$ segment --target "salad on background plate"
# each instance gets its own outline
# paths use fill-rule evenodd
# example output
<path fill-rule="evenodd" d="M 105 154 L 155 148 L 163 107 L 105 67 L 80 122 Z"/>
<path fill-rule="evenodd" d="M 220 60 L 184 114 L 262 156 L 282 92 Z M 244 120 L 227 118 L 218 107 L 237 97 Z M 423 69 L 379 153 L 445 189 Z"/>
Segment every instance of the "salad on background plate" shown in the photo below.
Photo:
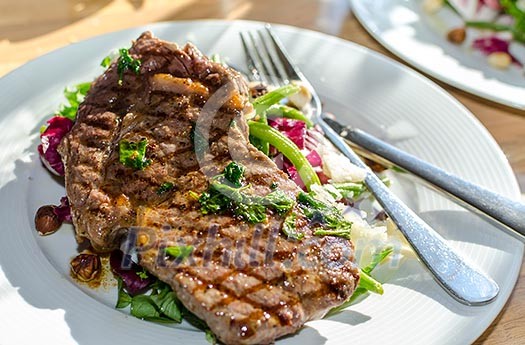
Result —
<path fill-rule="evenodd" d="M 469 44 L 471 49 L 486 55 L 490 66 L 499 69 L 507 69 L 512 65 L 519 68 L 523 74 L 523 65 L 525 61 L 525 1 L 521 0 L 423 0 L 423 8 L 428 15 L 436 15 L 445 7 L 450 9 L 462 20 L 462 25 L 452 27 L 447 33 L 447 40 L 455 44 Z"/>

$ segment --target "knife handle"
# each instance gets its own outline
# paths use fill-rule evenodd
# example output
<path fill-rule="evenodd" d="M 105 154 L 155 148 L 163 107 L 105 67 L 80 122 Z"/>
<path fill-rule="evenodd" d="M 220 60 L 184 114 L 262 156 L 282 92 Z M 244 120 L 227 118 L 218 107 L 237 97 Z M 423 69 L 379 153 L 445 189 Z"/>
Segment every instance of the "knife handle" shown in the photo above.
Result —
<path fill-rule="evenodd" d="M 346 139 L 368 151 L 411 173 L 423 179 L 444 192 L 452 196 L 464 206 L 469 206 L 474 210 L 487 216 L 522 236 L 525 236 L 525 204 L 512 200 L 478 185 L 474 184 L 403 151 L 359 129 L 347 127 L 342 135 Z"/>
<path fill-rule="evenodd" d="M 433 275 L 438 283 L 452 296 L 462 303 L 469 305 L 484 305 L 494 300 L 498 294 L 499 287 L 492 279 L 473 266 L 469 264 L 453 249 L 447 244 L 445 240 L 392 193 L 386 186 L 345 142 L 325 121 L 319 119 L 318 123 L 327 137 L 352 163 L 362 168 L 366 169 L 367 173 L 364 181 L 369 190 L 387 213 L 410 244 L 417 255 Z"/>

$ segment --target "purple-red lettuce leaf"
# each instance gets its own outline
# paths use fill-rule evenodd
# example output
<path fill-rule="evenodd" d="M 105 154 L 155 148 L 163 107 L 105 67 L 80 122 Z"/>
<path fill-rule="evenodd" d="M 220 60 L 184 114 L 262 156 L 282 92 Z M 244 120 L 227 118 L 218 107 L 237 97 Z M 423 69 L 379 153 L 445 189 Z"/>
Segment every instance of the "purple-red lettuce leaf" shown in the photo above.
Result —
<path fill-rule="evenodd" d="M 140 266 L 132 261 L 129 255 L 125 260 L 130 263 L 130 267 L 128 268 L 123 267 L 124 254 L 119 250 L 114 250 L 110 256 L 110 265 L 113 273 L 122 279 L 124 289 L 132 296 L 145 292 L 156 280 L 156 278 L 149 274 Z"/>
<path fill-rule="evenodd" d="M 272 127 L 276 129 L 285 135 L 298 146 L 299 149 L 304 149 L 305 145 L 306 125 L 303 121 L 285 118 L 273 118 L 268 120 L 268 124 Z"/>
<path fill-rule="evenodd" d="M 60 199 L 60 205 L 55 207 L 53 211 L 57 216 L 61 222 L 67 222 L 71 223 L 72 221 L 71 211 L 69 202 L 68 198 L 65 196 Z"/>
<path fill-rule="evenodd" d="M 496 52 L 503 52 L 509 54 L 511 57 L 513 62 L 521 66 L 521 63 L 511 54 L 509 49 L 510 43 L 509 41 L 500 38 L 496 36 L 485 37 L 479 38 L 473 41 L 473 48 L 478 50 L 484 54 L 489 55 Z"/>
<path fill-rule="evenodd" d="M 64 176 L 64 166 L 61 157 L 57 150 L 62 139 L 71 129 L 73 125 L 73 121 L 67 118 L 60 116 L 56 116 L 47 121 L 47 127 L 40 136 L 41 143 L 38 147 L 38 151 L 43 164 L 53 173 L 59 176 Z"/>

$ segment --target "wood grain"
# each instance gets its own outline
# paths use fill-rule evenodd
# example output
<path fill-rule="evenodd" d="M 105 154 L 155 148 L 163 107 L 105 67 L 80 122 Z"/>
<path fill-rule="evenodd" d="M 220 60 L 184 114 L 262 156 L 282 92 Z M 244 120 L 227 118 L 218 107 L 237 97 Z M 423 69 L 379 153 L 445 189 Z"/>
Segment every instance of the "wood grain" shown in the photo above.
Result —
<path fill-rule="evenodd" d="M 262 1 L 230 0 L 217 1 L 207 0 L 93 0 L 89 1 L 71 0 L 49 0 L 45 1 L 31 0 L 0 0 L 0 77 L 28 61 L 52 50 L 83 39 L 108 32 L 160 21 L 185 20 L 209 18 L 230 19 L 247 19 L 287 24 L 328 33 L 360 44 L 398 60 L 377 43 L 360 25 L 351 12 L 347 0 L 326 0 L 322 1 L 306 0 L 270 0 Z M 436 81 L 463 104 L 485 125 L 504 151 L 523 189 L 525 189 L 525 112 L 511 109 L 476 97 Z M 525 273 L 522 271 L 513 294 L 504 309 L 486 332 L 477 340 L 475 344 L 525 344 L 525 328 L 521 324 L 525 317 Z"/>

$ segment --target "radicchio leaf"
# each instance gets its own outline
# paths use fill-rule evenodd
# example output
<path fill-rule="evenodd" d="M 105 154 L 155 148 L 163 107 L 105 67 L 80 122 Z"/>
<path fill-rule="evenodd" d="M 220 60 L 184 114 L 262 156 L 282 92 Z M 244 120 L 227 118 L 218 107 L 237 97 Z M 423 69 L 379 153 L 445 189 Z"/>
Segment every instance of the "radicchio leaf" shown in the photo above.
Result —
<path fill-rule="evenodd" d="M 314 150 L 312 150 L 306 157 L 309 162 L 312 166 L 313 167 L 318 167 L 322 166 L 322 160 L 319 154 Z"/>
<path fill-rule="evenodd" d="M 504 52 L 510 55 L 513 62 L 521 66 L 521 63 L 511 54 L 509 50 L 510 42 L 495 36 L 485 37 L 474 40 L 473 44 L 473 48 L 479 50 L 485 55 L 489 55 L 496 52 Z"/>
<path fill-rule="evenodd" d="M 58 147 L 62 139 L 71 129 L 73 125 L 73 121 L 67 118 L 59 116 L 56 116 L 47 121 L 47 127 L 40 136 L 41 140 L 41 143 L 38 147 L 38 151 L 43 164 L 53 173 L 59 176 L 64 176 L 64 166 L 61 157 L 57 150 Z"/>
<path fill-rule="evenodd" d="M 304 121 L 285 118 L 274 118 L 272 119 L 268 119 L 268 124 L 279 131 L 284 134 L 292 141 L 297 145 L 299 149 L 305 149 L 306 124 Z"/>
<path fill-rule="evenodd" d="M 68 198 L 65 196 L 60 199 L 60 205 L 54 208 L 53 212 L 55 213 L 61 222 L 67 222 L 71 223 L 72 221 L 71 211 Z"/>
<path fill-rule="evenodd" d="M 122 279 L 123 286 L 128 293 L 133 296 L 146 291 L 153 282 L 157 281 L 154 277 L 148 274 L 146 278 L 141 277 L 139 274 L 143 275 L 144 269 L 140 266 L 132 261 L 129 256 L 126 258 L 131 264 L 130 268 L 124 268 L 123 265 L 124 254 L 119 250 L 114 250 L 110 256 L 110 265 L 113 273 Z"/>

